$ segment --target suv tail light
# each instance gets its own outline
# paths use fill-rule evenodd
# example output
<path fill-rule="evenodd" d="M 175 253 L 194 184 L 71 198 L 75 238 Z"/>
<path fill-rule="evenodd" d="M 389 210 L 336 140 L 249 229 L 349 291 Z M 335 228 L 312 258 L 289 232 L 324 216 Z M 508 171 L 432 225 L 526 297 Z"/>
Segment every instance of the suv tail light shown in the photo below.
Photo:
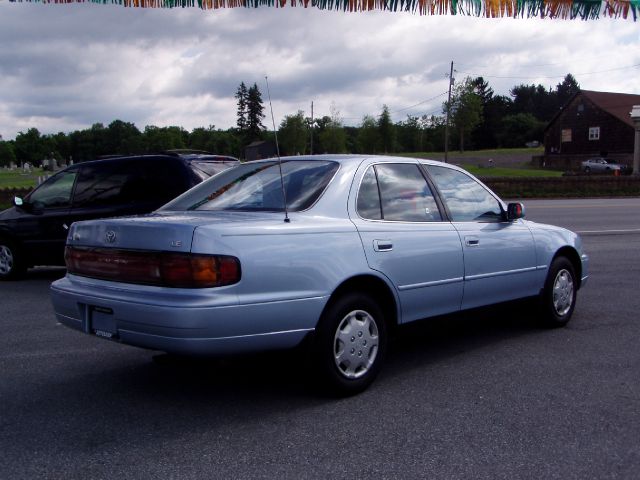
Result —
<path fill-rule="evenodd" d="M 67 246 L 65 250 L 65 261 L 69 273 L 94 278 L 123 282 L 181 288 L 207 288 L 231 285 L 240 281 L 241 276 L 240 261 L 233 256 L 127 250 Z"/>

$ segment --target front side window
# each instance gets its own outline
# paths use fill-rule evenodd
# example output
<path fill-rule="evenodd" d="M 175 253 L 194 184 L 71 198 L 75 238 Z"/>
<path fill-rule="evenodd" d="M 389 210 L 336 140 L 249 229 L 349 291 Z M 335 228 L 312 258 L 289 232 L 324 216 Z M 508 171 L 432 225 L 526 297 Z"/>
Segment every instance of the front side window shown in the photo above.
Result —
<path fill-rule="evenodd" d="M 417 165 L 413 164 L 379 164 L 368 168 L 358 191 L 357 206 L 358 214 L 363 218 L 377 220 L 417 222 L 442 221 L 442 219 L 434 197 L 428 184 Z"/>
<path fill-rule="evenodd" d="M 60 208 L 69 206 L 74 183 L 77 174 L 77 170 L 64 171 L 54 176 L 44 183 L 29 196 L 28 201 L 35 206 L 42 208 Z"/>
<path fill-rule="evenodd" d="M 339 166 L 336 162 L 326 161 L 282 161 L 282 178 L 280 174 L 280 167 L 278 161 L 246 163 L 225 171 L 206 181 L 164 206 L 162 210 L 180 211 L 199 210 L 219 211 L 223 210 L 248 211 L 284 211 L 283 182 L 287 197 L 287 206 L 289 211 L 301 211 L 311 207 L 321 195 L 337 171 Z"/>
<path fill-rule="evenodd" d="M 502 221 L 503 217 L 501 205 L 484 187 L 467 174 L 450 168 L 429 165 L 425 167 L 433 178 L 448 208 L 453 221 L 464 221 L 497 222 Z"/>

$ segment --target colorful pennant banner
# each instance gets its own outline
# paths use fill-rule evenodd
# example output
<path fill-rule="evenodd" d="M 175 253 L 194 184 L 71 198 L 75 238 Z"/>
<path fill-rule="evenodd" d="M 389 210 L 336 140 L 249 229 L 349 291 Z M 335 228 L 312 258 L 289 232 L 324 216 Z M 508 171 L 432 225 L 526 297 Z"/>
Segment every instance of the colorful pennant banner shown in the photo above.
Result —
<path fill-rule="evenodd" d="M 640 11 L 640 0 L 9 0 L 13 2 L 56 4 L 79 3 L 115 4 L 127 7 L 150 8 L 178 8 L 197 7 L 202 9 L 275 7 L 279 8 L 300 6 L 306 8 L 310 7 L 325 10 L 340 10 L 348 12 L 355 12 L 376 10 L 391 11 L 403 11 L 426 15 L 462 15 L 491 18 L 502 17 L 511 17 L 518 18 L 529 17 L 594 20 L 603 17 L 628 18 L 630 13 L 635 22 Z"/>

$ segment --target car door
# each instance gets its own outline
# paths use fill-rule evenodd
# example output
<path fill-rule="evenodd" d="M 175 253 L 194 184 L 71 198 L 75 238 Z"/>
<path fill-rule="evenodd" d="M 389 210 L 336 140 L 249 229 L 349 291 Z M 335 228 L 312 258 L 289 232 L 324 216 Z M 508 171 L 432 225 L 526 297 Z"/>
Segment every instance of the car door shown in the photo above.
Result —
<path fill-rule="evenodd" d="M 463 261 L 461 244 L 456 229 L 448 222 L 443 220 L 442 212 L 422 171 L 417 163 L 380 163 L 361 166 L 357 176 L 357 194 L 351 205 L 351 217 L 360 235 L 368 263 L 371 268 L 385 275 L 396 287 L 401 305 L 402 323 L 459 310 L 463 291 Z"/>
<path fill-rule="evenodd" d="M 77 168 L 71 168 L 58 173 L 41 185 L 25 198 L 25 204 L 21 209 L 22 215 L 17 219 L 16 234 L 23 246 L 30 264 L 63 264 L 63 254 L 68 228 L 71 223 L 69 215 L 71 197 L 77 174 Z"/>
<path fill-rule="evenodd" d="M 464 290 L 462 308 L 470 308 L 510 300 L 536 294 L 536 261 L 533 235 L 522 220 L 506 221 L 501 202 L 487 189 L 480 183 L 464 172 L 444 166 L 427 165 L 426 169 L 433 180 L 446 206 L 453 225 L 459 234 L 464 254 Z"/>

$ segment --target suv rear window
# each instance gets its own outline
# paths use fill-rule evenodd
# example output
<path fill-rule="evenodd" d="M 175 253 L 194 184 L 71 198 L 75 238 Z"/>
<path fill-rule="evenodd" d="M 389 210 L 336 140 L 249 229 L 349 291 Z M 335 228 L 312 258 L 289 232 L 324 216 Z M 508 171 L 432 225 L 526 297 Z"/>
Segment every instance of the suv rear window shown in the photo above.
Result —
<path fill-rule="evenodd" d="M 125 161 L 99 162 L 82 167 L 76 186 L 74 198 L 74 206 L 83 207 L 104 206 L 135 203 L 147 203 L 151 202 L 161 204 L 177 196 L 188 188 L 186 173 L 180 162 L 172 159 L 155 159 L 151 158 Z"/>
<path fill-rule="evenodd" d="M 279 165 L 277 161 L 246 163 L 230 169 L 203 183 L 166 205 L 161 209 L 176 211 L 201 210 L 268 211 L 284 211 L 284 204 Z M 338 162 L 293 160 L 282 162 L 282 176 L 287 197 L 287 206 L 290 211 L 300 211 L 311 207 L 318 199 L 339 168 Z"/>

